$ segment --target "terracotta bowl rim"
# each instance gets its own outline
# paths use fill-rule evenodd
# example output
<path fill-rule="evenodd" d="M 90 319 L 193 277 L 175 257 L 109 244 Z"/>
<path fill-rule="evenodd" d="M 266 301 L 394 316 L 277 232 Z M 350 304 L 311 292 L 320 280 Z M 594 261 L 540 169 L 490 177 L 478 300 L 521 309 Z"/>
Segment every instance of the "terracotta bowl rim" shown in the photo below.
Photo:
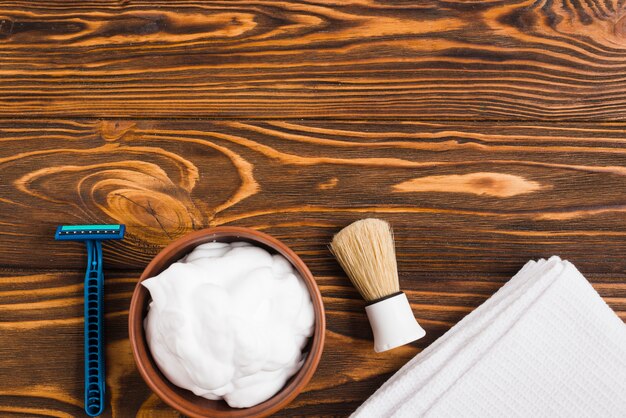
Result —
<path fill-rule="evenodd" d="M 141 376 L 153 392 L 167 404 L 180 412 L 193 418 L 212 417 L 265 417 L 281 409 L 294 399 L 307 385 L 317 368 L 322 354 L 325 336 L 325 315 L 322 297 L 314 277 L 306 265 L 295 252 L 282 242 L 268 234 L 250 228 L 225 226 L 218 226 L 195 231 L 173 241 L 159 252 L 144 269 L 134 289 L 129 310 L 129 338 L 135 362 Z M 259 244 L 285 256 L 299 273 L 306 285 L 313 303 L 316 321 L 306 360 L 301 368 L 276 395 L 264 402 L 249 408 L 215 408 L 204 406 L 199 406 L 192 401 L 185 400 L 171 388 L 172 384 L 161 374 L 153 360 L 146 342 L 143 326 L 144 314 L 150 295 L 141 282 L 157 274 L 202 243 L 220 239 L 231 241 L 239 239 Z M 204 401 L 202 397 L 197 397 L 199 401 Z"/>

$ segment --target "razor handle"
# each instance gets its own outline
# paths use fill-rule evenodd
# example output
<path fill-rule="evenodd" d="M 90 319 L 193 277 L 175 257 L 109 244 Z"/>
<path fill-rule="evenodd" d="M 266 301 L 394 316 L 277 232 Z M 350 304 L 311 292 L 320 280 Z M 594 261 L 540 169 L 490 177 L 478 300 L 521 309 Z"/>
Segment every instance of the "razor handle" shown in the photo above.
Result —
<path fill-rule="evenodd" d="M 102 269 L 102 251 L 101 242 L 97 240 L 86 240 L 88 259 L 84 285 L 84 406 L 86 413 L 90 416 L 97 416 L 101 414 L 104 408 L 105 400 L 105 361 L 103 324 L 104 302 L 104 279 Z"/>

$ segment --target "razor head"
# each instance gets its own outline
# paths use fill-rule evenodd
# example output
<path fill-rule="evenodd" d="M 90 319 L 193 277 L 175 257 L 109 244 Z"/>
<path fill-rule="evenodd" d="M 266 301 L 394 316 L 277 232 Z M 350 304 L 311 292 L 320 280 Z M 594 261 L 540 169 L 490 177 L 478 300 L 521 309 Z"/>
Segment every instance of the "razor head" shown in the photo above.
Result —
<path fill-rule="evenodd" d="M 124 238 L 125 229 L 125 225 L 117 224 L 100 224 L 98 225 L 68 225 L 58 226 L 55 235 L 55 240 L 97 240 L 120 239 Z"/>

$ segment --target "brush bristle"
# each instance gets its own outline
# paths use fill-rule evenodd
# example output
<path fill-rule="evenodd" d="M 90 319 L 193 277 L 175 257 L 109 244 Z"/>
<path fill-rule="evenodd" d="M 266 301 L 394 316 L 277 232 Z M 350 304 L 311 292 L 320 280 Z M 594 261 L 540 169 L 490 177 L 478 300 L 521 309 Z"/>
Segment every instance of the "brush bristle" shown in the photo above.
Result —
<path fill-rule="evenodd" d="M 381 219 L 368 218 L 354 222 L 335 235 L 331 243 L 331 250 L 355 287 L 366 301 L 374 301 L 390 295 L 399 292 L 399 285 L 393 235 L 390 225 Z"/>

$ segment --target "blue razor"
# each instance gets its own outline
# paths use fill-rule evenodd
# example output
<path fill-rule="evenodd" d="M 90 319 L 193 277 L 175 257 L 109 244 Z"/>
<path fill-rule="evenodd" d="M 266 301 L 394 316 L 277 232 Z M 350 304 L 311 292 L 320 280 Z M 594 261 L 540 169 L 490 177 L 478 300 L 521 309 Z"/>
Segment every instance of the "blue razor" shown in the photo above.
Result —
<path fill-rule="evenodd" d="M 56 228 L 55 240 L 72 240 L 85 241 L 87 249 L 87 265 L 84 282 L 84 383 L 85 411 L 90 416 L 98 416 L 104 411 L 106 381 L 105 376 L 105 349 L 103 328 L 104 300 L 104 278 L 102 270 L 102 250 L 101 241 L 112 239 L 123 239 L 126 225 L 67 225 Z"/>

